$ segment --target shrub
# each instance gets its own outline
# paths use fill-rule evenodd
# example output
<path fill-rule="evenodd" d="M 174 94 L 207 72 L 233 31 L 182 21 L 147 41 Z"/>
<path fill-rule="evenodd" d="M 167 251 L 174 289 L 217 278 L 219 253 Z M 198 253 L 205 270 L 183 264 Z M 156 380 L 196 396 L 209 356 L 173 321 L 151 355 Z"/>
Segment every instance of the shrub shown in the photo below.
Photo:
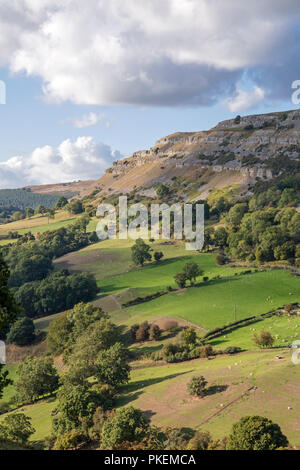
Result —
<path fill-rule="evenodd" d="M 228 347 L 224 350 L 225 355 L 226 354 L 236 354 L 242 352 L 242 349 L 239 347 L 234 346 L 230 346 Z"/>
<path fill-rule="evenodd" d="M 214 353 L 212 346 L 209 344 L 207 345 L 205 345 L 200 348 L 200 357 L 203 358 L 207 358 L 213 355 Z"/>
<path fill-rule="evenodd" d="M 205 393 L 205 388 L 207 384 L 207 382 L 203 376 L 194 376 L 187 385 L 187 389 L 190 395 L 199 397 L 203 397 Z"/>
<path fill-rule="evenodd" d="M 253 342 L 261 348 L 263 348 L 272 347 L 274 342 L 275 342 L 275 338 L 273 337 L 272 337 L 271 333 L 264 330 L 261 330 L 260 334 L 258 335 L 255 333 L 253 337 Z"/>
<path fill-rule="evenodd" d="M 74 449 L 82 442 L 84 438 L 81 432 L 77 430 L 72 430 L 72 431 L 58 436 L 55 442 L 54 446 L 54 450 L 61 450 Z"/>

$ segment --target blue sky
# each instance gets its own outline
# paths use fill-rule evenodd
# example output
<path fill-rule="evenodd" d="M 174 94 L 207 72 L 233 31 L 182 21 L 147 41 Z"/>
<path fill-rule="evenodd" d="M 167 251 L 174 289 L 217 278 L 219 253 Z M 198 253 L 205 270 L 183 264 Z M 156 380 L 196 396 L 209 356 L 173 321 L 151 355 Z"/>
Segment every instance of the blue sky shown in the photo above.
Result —
<path fill-rule="evenodd" d="M 220 121 L 241 114 L 263 113 L 297 108 L 291 102 L 291 83 L 300 78 L 299 45 L 300 6 L 297 0 L 254 0 L 248 4 L 233 0 L 143 0 L 112 0 L 108 2 L 95 0 L 84 3 L 79 0 L 2 0 L 0 4 L 0 80 L 5 82 L 7 90 L 6 105 L 0 105 L 1 142 L 0 163 L 0 187 L 13 187 L 78 179 L 98 178 L 113 160 L 151 146 L 162 136 L 178 131 L 196 131 L 209 129 Z"/>
<path fill-rule="evenodd" d="M 57 146 L 66 138 L 74 140 L 78 137 L 84 135 L 89 135 L 119 151 L 126 156 L 140 149 L 148 148 L 161 137 L 177 131 L 196 131 L 208 129 L 216 125 L 219 121 L 232 118 L 238 112 L 231 112 L 219 103 L 212 106 L 193 107 L 183 106 L 170 107 L 162 106 L 103 106 L 75 105 L 69 102 L 57 103 L 49 103 L 42 92 L 42 82 L 40 78 L 27 77 L 24 73 L 13 75 L 3 67 L 0 71 L 0 79 L 5 82 L 7 91 L 6 105 L 0 105 L 1 139 L 1 150 L 0 161 L 4 161 L 13 156 L 30 154 L 36 147 L 42 147 L 46 145 Z M 280 103 L 263 103 L 247 110 L 247 114 L 251 113 L 263 113 L 296 108 L 291 102 L 284 100 Z M 97 125 L 79 129 L 75 127 L 71 120 L 78 119 L 83 115 L 92 112 L 106 115 Z M 110 121 L 110 127 L 105 127 L 106 121 Z"/>

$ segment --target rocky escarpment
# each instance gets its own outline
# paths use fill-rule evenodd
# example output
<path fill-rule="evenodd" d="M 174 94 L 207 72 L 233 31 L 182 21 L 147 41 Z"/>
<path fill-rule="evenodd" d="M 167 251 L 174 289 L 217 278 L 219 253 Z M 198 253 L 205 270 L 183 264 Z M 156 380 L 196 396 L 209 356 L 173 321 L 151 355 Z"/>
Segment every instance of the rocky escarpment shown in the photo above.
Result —
<path fill-rule="evenodd" d="M 177 168 L 189 167 L 210 168 L 215 172 L 226 171 L 238 171 L 252 178 L 272 178 L 272 159 L 280 156 L 294 160 L 299 159 L 300 151 L 300 110 L 289 112 L 247 116 L 243 117 L 238 116 L 234 119 L 221 122 L 215 127 L 208 131 L 181 133 L 180 132 L 161 138 L 152 148 L 135 152 L 131 157 L 114 163 L 113 169 L 107 170 L 115 175 L 123 174 L 132 168 L 144 165 L 151 162 L 158 162 L 164 166 L 174 160 Z"/>

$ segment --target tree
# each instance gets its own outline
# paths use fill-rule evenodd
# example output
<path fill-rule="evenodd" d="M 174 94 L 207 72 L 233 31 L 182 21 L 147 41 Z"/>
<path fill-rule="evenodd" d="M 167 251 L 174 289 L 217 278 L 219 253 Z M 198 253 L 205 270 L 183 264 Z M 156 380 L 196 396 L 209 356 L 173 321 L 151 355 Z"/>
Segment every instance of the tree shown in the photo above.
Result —
<path fill-rule="evenodd" d="M 183 273 L 179 273 L 174 276 L 174 279 L 177 284 L 179 288 L 183 288 L 187 285 L 186 284 L 187 279 L 185 274 Z"/>
<path fill-rule="evenodd" d="M 130 367 L 128 363 L 129 357 L 128 350 L 120 343 L 116 343 L 108 349 L 99 352 L 96 362 L 95 375 L 99 382 L 103 384 L 107 384 L 117 388 L 121 385 L 129 382 Z"/>
<path fill-rule="evenodd" d="M 1 252 L 0 254 L 0 338 L 5 335 L 10 324 L 11 324 L 16 320 L 17 316 L 20 311 L 20 308 L 16 302 L 13 295 L 8 286 L 8 282 L 10 275 L 10 271 L 7 265 L 4 261 Z"/>
<path fill-rule="evenodd" d="M 56 203 L 55 207 L 58 209 L 62 209 L 64 207 L 68 204 L 68 200 L 63 196 L 60 196 Z"/>
<path fill-rule="evenodd" d="M 24 346 L 32 343 L 35 337 L 35 326 L 33 320 L 27 317 L 22 317 L 16 321 L 11 327 L 7 336 L 7 342 L 13 344 L 20 346 Z"/>
<path fill-rule="evenodd" d="M 135 336 L 136 341 L 141 342 L 145 341 L 149 339 L 149 332 L 150 326 L 147 321 L 146 321 L 139 325 L 139 326 L 136 331 Z"/>
<path fill-rule="evenodd" d="M 31 419 L 22 413 L 13 413 L 6 416 L 0 425 L 0 438 L 9 440 L 17 443 L 24 444 L 28 441 L 29 437 L 36 431 L 31 424 Z"/>
<path fill-rule="evenodd" d="M 21 310 L 19 305 L 16 302 L 12 293 L 8 287 L 8 282 L 10 274 L 8 267 L 4 261 L 1 252 L 0 255 L 0 339 L 4 338 L 10 326 L 16 319 Z M 0 362 L 0 399 L 2 396 L 4 388 L 13 382 L 8 378 L 8 371 L 4 369 L 4 365 Z"/>
<path fill-rule="evenodd" d="M 207 382 L 203 376 L 194 376 L 190 381 L 187 386 L 188 391 L 190 395 L 194 395 L 198 397 L 204 397 L 206 385 L 207 385 Z"/>
<path fill-rule="evenodd" d="M 224 227 L 220 227 L 216 229 L 214 233 L 214 241 L 215 245 L 221 248 L 225 247 L 227 243 L 228 234 L 225 228 Z"/>
<path fill-rule="evenodd" d="M 152 250 L 150 246 L 145 243 L 142 239 L 137 239 L 135 243 L 131 248 L 132 254 L 132 258 L 133 262 L 137 265 L 143 266 L 146 260 L 147 261 L 151 261 L 152 257 L 151 253 L 150 253 Z"/>
<path fill-rule="evenodd" d="M 185 345 L 190 346 L 190 345 L 194 345 L 196 342 L 197 337 L 196 332 L 194 328 L 190 327 L 191 328 L 187 328 L 182 331 L 182 339 Z"/>
<path fill-rule="evenodd" d="M 281 447 L 288 447 L 288 441 L 286 437 L 282 432 L 279 426 L 267 418 L 259 416 L 248 416 L 242 418 L 236 423 L 233 426 L 227 442 L 226 449 L 229 450 L 274 450 Z"/>
<path fill-rule="evenodd" d="M 73 214 L 78 214 L 83 212 L 83 205 L 81 201 L 77 199 L 76 199 L 72 201 L 68 204 L 68 210 Z"/>
<path fill-rule="evenodd" d="M 197 431 L 193 437 L 189 442 L 186 448 L 188 450 L 198 450 L 196 451 L 205 450 L 210 450 L 213 446 L 213 440 L 211 434 L 207 431 L 202 431 L 204 432 Z"/>
<path fill-rule="evenodd" d="M 255 344 L 262 348 L 272 347 L 274 342 L 275 342 L 275 338 L 271 335 L 271 333 L 264 330 L 261 330 L 260 334 L 258 335 L 255 333 L 253 337 L 253 340 Z"/>
<path fill-rule="evenodd" d="M 88 226 L 90 222 L 90 218 L 88 214 L 84 214 L 78 221 L 78 223 L 82 232 L 85 233 L 86 233 L 87 229 L 87 225 Z"/>
<path fill-rule="evenodd" d="M 113 449 L 115 445 L 121 444 L 126 441 L 129 442 L 140 442 L 146 434 L 149 428 L 149 420 L 144 415 L 142 411 L 131 406 L 132 407 L 118 409 L 112 417 L 104 422 L 102 430 L 101 443 L 101 449 Z"/>
<path fill-rule="evenodd" d="M 35 357 L 27 357 L 18 367 L 17 371 L 18 375 L 15 385 L 19 401 L 26 401 L 31 402 L 44 395 L 52 393 L 57 390 L 59 382 L 59 374 L 54 366 L 52 358 L 48 357 L 43 357 L 39 358 Z"/>
<path fill-rule="evenodd" d="M 57 394 L 58 404 L 55 410 L 57 414 L 53 421 L 53 429 L 56 435 L 65 433 L 77 428 L 81 425 L 83 419 L 87 420 L 91 426 L 93 415 L 97 408 L 101 405 L 98 394 L 94 391 L 89 389 L 87 385 L 74 385 L 66 381 L 60 388 Z"/>
<path fill-rule="evenodd" d="M 183 269 L 183 273 L 185 276 L 187 280 L 189 280 L 191 285 L 193 285 L 193 283 L 196 279 L 199 276 L 203 274 L 203 271 L 196 262 L 190 262 L 186 264 Z"/>
<path fill-rule="evenodd" d="M 105 317 L 103 310 L 99 307 L 95 307 L 90 303 L 85 304 L 81 302 L 76 305 L 73 308 L 67 315 L 67 318 L 72 330 L 72 340 L 75 341 L 81 334 L 85 332 L 88 327 L 92 324 Z"/>
<path fill-rule="evenodd" d="M 71 334 L 71 325 L 69 321 L 66 313 L 51 321 L 48 331 L 47 336 L 47 343 L 48 349 L 51 354 L 57 355 L 61 354 L 68 345 Z"/>
<path fill-rule="evenodd" d="M 34 214 L 34 210 L 31 208 L 26 208 L 25 210 L 26 214 L 26 218 L 31 218 Z"/>
<path fill-rule="evenodd" d="M 164 254 L 161 252 L 154 252 L 154 258 L 156 262 L 158 262 L 163 258 Z"/>
<path fill-rule="evenodd" d="M 149 339 L 152 340 L 158 340 L 160 338 L 161 334 L 161 330 L 158 325 L 154 324 L 152 324 L 149 330 Z"/>

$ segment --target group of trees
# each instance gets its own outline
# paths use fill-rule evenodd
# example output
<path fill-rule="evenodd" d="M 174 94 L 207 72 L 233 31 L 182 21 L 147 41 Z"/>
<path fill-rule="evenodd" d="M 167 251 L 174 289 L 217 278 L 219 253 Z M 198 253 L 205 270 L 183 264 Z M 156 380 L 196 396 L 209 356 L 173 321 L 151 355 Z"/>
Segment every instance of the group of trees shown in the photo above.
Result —
<path fill-rule="evenodd" d="M 152 259 L 152 253 L 150 253 L 154 250 L 148 245 L 140 238 L 138 238 L 132 248 L 131 247 L 132 255 L 132 259 L 135 265 L 140 266 L 144 266 L 145 262 L 147 261 L 151 261 Z M 160 251 L 156 251 L 153 255 L 154 261 L 158 262 L 163 258 L 164 254 Z"/>
<path fill-rule="evenodd" d="M 179 273 L 174 276 L 174 279 L 177 284 L 179 288 L 183 288 L 186 286 L 186 282 L 189 281 L 191 286 L 193 286 L 195 281 L 196 281 L 197 277 L 203 275 L 203 271 L 197 263 L 190 261 L 192 262 L 189 262 L 184 266 L 183 271 Z"/>
<path fill-rule="evenodd" d="M 157 340 L 160 338 L 161 334 L 161 330 L 157 324 L 150 324 L 146 321 L 141 324 L 135 324 L 131 326 L 130 330 L 131 338 L 133 342 L 141 342 L 151 340 L 149 341 Z"/>
<path fill-rule="evenodd" d="M 16 300 L 23 306 L 25 314 L 29 317 L 34 317 L 52 314 L 69 309 L 81 301 L 87 302 L 91 300 L 95 297 L 98 290 L 97 284 L 94 276 L 89 273 L 69 274 L 68 270 L 61 270 L 49 275 L 47 278 L 40 281 L 28 282 L 20 287 L 16 292 Z"/>

